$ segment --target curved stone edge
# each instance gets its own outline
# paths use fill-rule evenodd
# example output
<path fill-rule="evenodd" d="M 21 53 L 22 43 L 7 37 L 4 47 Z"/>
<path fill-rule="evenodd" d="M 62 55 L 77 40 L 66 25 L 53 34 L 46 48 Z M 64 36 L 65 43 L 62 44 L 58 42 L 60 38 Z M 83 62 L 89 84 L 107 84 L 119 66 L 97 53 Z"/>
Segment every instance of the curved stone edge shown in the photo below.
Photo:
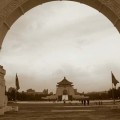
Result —
<path fill-rule="evenodd" d="M 21 10 L 22 6 L 22 5 L 27 7 L 24 7 L 24 12 L 25 12 L 34 7 L 40 4 L 53 1 L 54 0 L 12 0 L 9 4 L 0 11 L 0 26 L 2 26 L 2 25 L 8 16 L 9 16 L 18 8 L 20 8 Z M 101 11 L 98 9 L 101 9 L 103 5 L 108 8 L 119 18 L 120 18 L 120 4 L 117 4 L 119 3 L 115 1 L 117 0 L 92 0 L 92 3 L 91 0 L 70 0 L 73 1 L 82 3 L 87 4 L 87 5 L 92 7 L 99 11 Z M 98 4 L 99 2 L 99 6 Z"/>
<path fill-rule="evenodd" d="M 41 4 L 44 3 L 54 1 L 52 0 L 12 0 L 9 4 L 0 11 L 0 46 L 2 45 L 3 41 L 4 38 L 10 28 L 15 21 L 21 16 L 29 10 L 36 6 Z M 73 0 L 71 1 L 79 2 L 85 4 L 94 8 L 106 16 L 113 24 L 117 29 L 120 33 L 120 4 L 118 4 L 117 0 L 91 0 L 93 1 L 89 0 Z"/>

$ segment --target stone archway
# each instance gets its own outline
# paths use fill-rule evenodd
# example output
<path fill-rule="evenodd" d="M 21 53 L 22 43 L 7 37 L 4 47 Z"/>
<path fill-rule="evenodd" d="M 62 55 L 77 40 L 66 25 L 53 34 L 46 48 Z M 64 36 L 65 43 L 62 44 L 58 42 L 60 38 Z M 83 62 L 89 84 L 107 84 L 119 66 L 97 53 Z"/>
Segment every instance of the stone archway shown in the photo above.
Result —
<path fill-rule="evenodd" d="M 4 39 L 5 36 L 12 25 L 17 19 L 29 10 L 36 6 L 40 5 L 44 3 L 54 1 L 52 0 L 3 0 L 1 1 L 0 2 L 0 48 L 1 50 L 2 43 Z M 117 29 L 120 33 L 120 0 L 71 0 L 76 2 L 85 4 L 97 10 L 107 17 L 113 24 Z M 5 83 L 4 79 L 5 71 L 1 65 L 0 68 L 0 102 L 0 114 L 4 114 L 5 92 Z M 59 0 L 61 1 L 63 0 Z"/>
<path fill-rule="evenodd" d="M 13 23 L 21 16 L 26 12 L 36 6 L 40 5 L 44 3 L 54 1 L 52 0 L 3 0 L 5 1 L 0 1 L 0 47 L 1 49 L 2 43 L 7 32 L 10 28 Z M 71 0 L 73 1 L 85 4 L 94 8 L 100 12 L 104 15 L 112 22 L 119 32 L 120 32 L 120 1 L 118 0 Z M 61 1 L 63 0 L 59 0 Z"/>

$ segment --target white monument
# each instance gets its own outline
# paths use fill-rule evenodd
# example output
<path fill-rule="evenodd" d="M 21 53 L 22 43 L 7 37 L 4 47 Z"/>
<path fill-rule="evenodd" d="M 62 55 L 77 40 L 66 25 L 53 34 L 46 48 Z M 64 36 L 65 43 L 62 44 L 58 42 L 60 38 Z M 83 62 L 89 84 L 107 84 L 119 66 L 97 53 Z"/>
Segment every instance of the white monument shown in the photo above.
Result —
<path fill-rule="evenodd" d="M 43 98 L 43 99 L 54 100 L 62 101 L 65 100 L 85 100 L 89 99 L 89 96 L 85 96 L 85 95 L 78 92 L 77 93 L 77 89 L 74 89 L 73 84 L 73 83 L 67 80 L 65 76 L 64 79 L 61 81 L 57 83 L 56 90 L 56 94 L 50 96 L 44 97 Z"/>

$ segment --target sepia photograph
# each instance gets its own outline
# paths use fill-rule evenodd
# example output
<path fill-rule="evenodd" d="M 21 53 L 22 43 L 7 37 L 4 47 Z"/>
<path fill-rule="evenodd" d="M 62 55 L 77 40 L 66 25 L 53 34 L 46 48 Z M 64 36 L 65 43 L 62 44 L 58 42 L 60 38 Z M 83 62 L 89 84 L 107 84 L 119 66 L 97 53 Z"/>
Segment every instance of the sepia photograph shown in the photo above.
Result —
<path fill-rule="evenodd" d="M 47 0 L 0 0 L 0 120 L 120 120 L 120 0 Z"/>

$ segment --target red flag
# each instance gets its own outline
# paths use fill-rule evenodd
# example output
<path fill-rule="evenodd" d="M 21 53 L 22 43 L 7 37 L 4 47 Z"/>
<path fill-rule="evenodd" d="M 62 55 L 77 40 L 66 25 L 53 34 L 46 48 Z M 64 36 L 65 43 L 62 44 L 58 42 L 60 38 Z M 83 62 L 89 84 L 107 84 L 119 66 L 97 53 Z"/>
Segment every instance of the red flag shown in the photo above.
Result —
<path fill-rule="evenodd" d="M 112 82 L 114 85 L 115 87 L 117 83 L 119 83 L 118 79 L 117 81 L 116 79 L 112 72 L 111 71 L 112 78 Z"/>
<path fill-rule="evenodd" d="M 16 90 L 19 90 L 20 89 L 19 82 L 17 74 L 16 75 Z"/>

